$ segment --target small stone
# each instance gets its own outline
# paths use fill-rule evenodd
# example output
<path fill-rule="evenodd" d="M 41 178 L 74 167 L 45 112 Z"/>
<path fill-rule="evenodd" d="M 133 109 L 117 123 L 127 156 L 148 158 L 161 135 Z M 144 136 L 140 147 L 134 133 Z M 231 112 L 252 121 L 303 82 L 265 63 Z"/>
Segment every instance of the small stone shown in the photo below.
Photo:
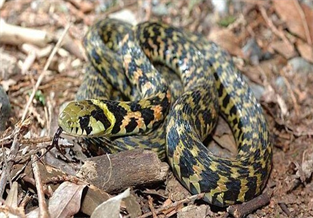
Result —
<path fill-rule="evenodd" d="M 253 65 L 257 65 L 262 56 L 262 51 L 254 38 L 252 38 L 248 40 L 246 44 L 242 49 L 242 51 L 245 57 L 249 58 L 249 59 Z"/>
<path fill-rule="evenodd" d="M 209 208 L 207 205 L 202 205 L 198 206 L 194 205 L 190 205 L 188 206 L 181 209 L 183 210 L 178 211 L 177 216 L 177 218 L 191 218 L 206 217 L 207 214 L 210 209 Z"/>
<path fill-rule="evenodd" d="M 300 57 L 295 57 L 288 61 L 288 64 L 292 67 L 295 72 L 300 72 L 305 74 L 311 72 L 313 73 L 313 64 L 311 64 L 307 61 L 304 59 Z"/>

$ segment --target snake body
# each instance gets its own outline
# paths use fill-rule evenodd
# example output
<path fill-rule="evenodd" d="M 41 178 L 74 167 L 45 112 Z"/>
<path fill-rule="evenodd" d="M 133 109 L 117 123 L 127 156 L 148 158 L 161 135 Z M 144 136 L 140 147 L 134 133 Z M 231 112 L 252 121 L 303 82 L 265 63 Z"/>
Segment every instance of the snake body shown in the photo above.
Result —
<path fill-rule="evenodd" d="M 105 142 L 108 151 L 113 152 L 141 147 L 157 151 L 161 158 L 166 157 L 176 177 L 193 194 L 205 192 L 204 200 L 210 203 L 221 207 L 251 199 L 260 193 L 265 185 L 271 169 L 272 147 L 269 138 L 269 132 L 261 107 L 233 63 L 229 55 L 214 43 L 206 40 L 202 37 L 162 23 L 152 22 L 144 22 L 133 27 L 120 21 L 107 19 L 98 22 L 90 28 L 84 40 L 86 50 L 91 63 L 87 69 L 86 76 L 77 95 L 77 100 L 69 103 L 59 116 L 59 125 L 68 134 L 86 138 L 86 142 L 102 147 Z M 219 113 L 227 120 L 233 132 L 238 148 L 237 158 L 231 159 L 214 156 L 202 143 L 215 127 Z M 180 78 L 184 93 L 176 92 L 182 88 L 174 82 L 168 84 L 169 78 L 173 78 L 173 71 Z M 167 70 L 158 71 L 151 63 L 165 65 Z"/>

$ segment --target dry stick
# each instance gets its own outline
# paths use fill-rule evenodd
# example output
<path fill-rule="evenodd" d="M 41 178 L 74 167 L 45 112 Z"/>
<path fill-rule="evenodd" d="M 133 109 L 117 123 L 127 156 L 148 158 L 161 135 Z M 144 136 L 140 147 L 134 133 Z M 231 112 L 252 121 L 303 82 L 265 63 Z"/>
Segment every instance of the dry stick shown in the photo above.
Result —
<path fill-rule="evenodd" d="M 179 201 L 177 201 L 169 205 L 162 207 L 158 209 L 154 209 L 156 210 L 154 211 L 156 215 L 160 214 L 162 212 L 172 208 L 175 208 L 181 204 L 188 203 L 196 200 L 201 199 L 203 198 L 205 194 L 203 193 L 199 193 L 201 194 L 194 195 Z M 148 213 L 142 215 L 137 218 L 144 218 L 152 216 L 153 214 L 152 212 L 148 212 Z"/>
<path fill-rule="evenodd" d="M 306 20 L 305 15 L 301 6 L 299 2 L 297 1 L 299 0 L 295 0 L 293 1 L 300 15 L 303 27 L 304 27 L 305 33 L 306 38 L 309 45 L 312 45 L 311 36 L 310 38 L 310 33 L 307 21 Z"/>
<path fill-rule="evenodd" d="M 43 71 L 39 77 L 37 82 L 30 97 L 24 110 L 21 122 L 22 123 L 24 122 L 28 112 L 30 106 L 37 90 L 46 73 L 49 66 L 52 60 L 58 49 L 61 45 L 61 43 L 70 26 L 70 24 L 68 24 L 50 55 L 45 66 L 44 67 Z M 1 175 L 0 180 L 0 197 L 1 199 L 4 192 L 5 188 L 5 187 L 9 173 L 10 172 L 13 165 L 14 161 L 13 161 L 18 152 L 19 144 L 18 142 L 17 144 L 19 132 L 18 130 L 17 132 L 14 136 L 13 141 L 10 152 L 10 156 L 9 161 L 7 167 L 3 172 Z"/>
<path fill-rule="evenodd" d="M 148 197 L 148 204 L 150 209 L 152 213 L 153 218 L 157 218 L 157 213 L 156 215 L 155 209 L 153 205 L 153 200 L 151 196 L 149 194 Z"/>
<path fill-rule="evenodd" d="M 280 203 L 278 203 L 278 204 L 284 213 L 289 217 L 291 214 L 286 204 L 282 202 Z"/>
<path fill-rule="evenodd" d="M 38 197 L 39 205 L 39 217 L 42 218 L 48 218 L 50 217 L 45 199 L 44 190 L 43 185 L 41 179 L 40 172 L 38 164 L 37 159 L 33 154 L 31 157 L 32 163 L 32 167 L 35 180 L 36 184 L 36 188 Z"/>
<path fill-rule="evenodd" d="M 259 196 L 249 201 L 242 204 L 234 205 L 230 206 L 227 208 L 227 212 L 234 216 L 236 218 L 240 218 L 246 215 L 251 213 L 259 208 L 264 206 L 268 204 L 270 201 L 270 196 L 272 195 L 266 192 Z"/>
<path fill-rule="evenodd" d="M 275 25 L 274 25 L 272 21 L 268 16 L 264 7 L 260 6 L 259 5 L 259 9 L 263 17 L 267 24 L 273 32 L 276 35 L 280 38 L 285 42 L 287 46 L 293 50 L 293 46 L 291 42 L 289 42 L 289 41 L 282 31 L 279 31 Z"/>

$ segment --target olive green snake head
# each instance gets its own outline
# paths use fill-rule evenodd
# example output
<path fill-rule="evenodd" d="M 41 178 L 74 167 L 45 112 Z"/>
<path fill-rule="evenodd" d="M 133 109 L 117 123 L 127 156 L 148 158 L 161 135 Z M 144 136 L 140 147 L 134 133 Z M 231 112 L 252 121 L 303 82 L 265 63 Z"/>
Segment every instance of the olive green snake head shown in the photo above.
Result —
<path fill-rule="evenodd" d="M 112 129 L 112 126 L 115 122 L 115 116 L 107 110 L 106 112 L 107 107 L 100 108 L 98 107 L 99 101 L 95 100 L 81 100 L 83 101 L 70 102 L 67 104 L 59 116 L 59 125 L 65 133 L 75 136 L 79 137 L 84 136 L 86 137 L 91 136 L 95 137 L 99 135 L 104 135 Z"/>

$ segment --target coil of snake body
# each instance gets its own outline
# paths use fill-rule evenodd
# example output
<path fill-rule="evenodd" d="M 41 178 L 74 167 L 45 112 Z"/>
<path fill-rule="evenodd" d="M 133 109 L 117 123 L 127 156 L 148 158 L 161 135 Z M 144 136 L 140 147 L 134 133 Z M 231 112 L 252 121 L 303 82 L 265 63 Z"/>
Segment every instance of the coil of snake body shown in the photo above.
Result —
<path fill-rule="evenodd" d="M 146 22 L 133 26 L 117 20 L 106 19 L 98 22 L 91 27 L 84 39 L 84 45 L 91 63 L 86 70 L 85 78 L 78 92 L 76 100 L 68 104 L 59 116 L 59 125 L 66 134 L 85 138 L 86 142 L 98 146 L 105 144 L 108 151 L 113 152 L 140 147 L 158 152 L 160 158 L 166 157 L 177 179 L 192 193 L 205 193 L 204 201 L 221 207 L 240 202 L 248 201 L 260 193 L 266 184 L 271 168 L 272 147 L 270 142 L 267 124 L 260 105 L 243 79 L 241 73 L 235 68 L 230 56 L 213 42 L 209 42 L 205 38 L 162 23 L 154 22 Z M 233 132 L 238 148 L 238 155 L 233 159 L 214 156 L 201 142 L 214 130 L 219 113 L 227 120 Z M 158 71 L 152 63 L 160 66 Z M 181 81 L 176 83 L 177 77 Z"/>

